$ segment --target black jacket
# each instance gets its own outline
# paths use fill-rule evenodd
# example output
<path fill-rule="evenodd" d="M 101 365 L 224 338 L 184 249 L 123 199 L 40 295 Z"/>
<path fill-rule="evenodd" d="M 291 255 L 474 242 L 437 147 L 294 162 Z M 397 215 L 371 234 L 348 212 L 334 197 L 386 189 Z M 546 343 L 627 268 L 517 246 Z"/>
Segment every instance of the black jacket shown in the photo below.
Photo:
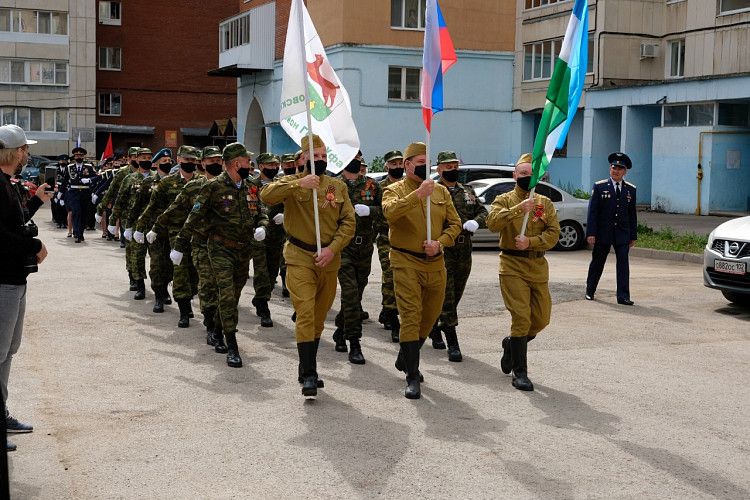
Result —
<path fill-rule="evenodd" d="M 36 255 L 41 249 L 42 245 L 41 241 L 37 239 L 23 236 L 22 226 L 29 220 L 43 203 L 41 199 L 35 196 L 23 206 L 21 201 L 20 194 L 16 187 L 12 185 L 10 177 L 3 172 L 0 172 L 0 284 L 21 285 L 26 284 L 27 273 L 24 268 L 24 263 L 27 257 Z"/>

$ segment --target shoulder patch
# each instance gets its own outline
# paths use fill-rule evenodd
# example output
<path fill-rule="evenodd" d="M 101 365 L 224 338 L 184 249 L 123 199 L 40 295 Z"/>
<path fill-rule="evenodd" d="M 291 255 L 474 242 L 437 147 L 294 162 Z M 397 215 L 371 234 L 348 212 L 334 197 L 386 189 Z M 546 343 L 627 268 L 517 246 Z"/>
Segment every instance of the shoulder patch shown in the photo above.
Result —
<path fill-rule="evenodd" d="M 194 212 L 195 212 L 199 211 L 201 207 L 201 203 L 199 202 L 197 202 L 193 205 L 192 210 Z"/>
<path fill-rule="evenodd" d="M 604 180 L 597 181 L 595 184 L 597 185 L 606 184 L 608 183 L 608 179 L 604 179 Z"/>
<path fill-rule="evenodd" d="M 624 181 L 625 184 L 635 189 L 636 187 L 635 185 L 627 181 Z"/>

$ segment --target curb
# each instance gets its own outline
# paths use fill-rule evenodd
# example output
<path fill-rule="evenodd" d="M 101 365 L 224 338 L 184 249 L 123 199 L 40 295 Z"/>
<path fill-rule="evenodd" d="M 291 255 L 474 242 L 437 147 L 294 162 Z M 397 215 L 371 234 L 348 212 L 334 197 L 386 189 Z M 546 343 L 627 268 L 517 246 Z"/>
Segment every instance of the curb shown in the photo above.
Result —
<path fill-rule="evenodd" d="M 655 259 L 702 264 L 704 260 L 703 254 L 696 254 L 681 252 L 652 249 L 646 248 L 634 247 L 629 250 L 630 256 Z"/>

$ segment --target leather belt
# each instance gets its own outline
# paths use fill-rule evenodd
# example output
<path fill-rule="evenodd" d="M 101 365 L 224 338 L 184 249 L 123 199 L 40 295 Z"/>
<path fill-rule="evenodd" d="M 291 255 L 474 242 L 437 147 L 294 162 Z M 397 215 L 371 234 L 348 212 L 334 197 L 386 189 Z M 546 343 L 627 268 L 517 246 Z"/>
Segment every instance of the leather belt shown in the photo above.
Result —
<path fill-rule="evenodd" d="M 361 235 L 357 235 L 351 240 L 350 244 L 360 245 L 364 243 L 365 241 L 365 237 Z"/>
<path fill-rule="evenodd" d="M 217 234 L 214 234 L 209 237 L 213 240 L 220 243 L 228 248 L 237 250 L 245 248 L 249 244 L 247 243 L 239 242 L 225 238 Z"/>
<path fill-rule="evenodd" d="M 317 246 L 313 244 L 309 244 L 290 235 L 288 235 L 287 238 L 289 242 L 298 247 L 304 250 L 316 253 L 318 251 Z M 325 244 L 321 243 L 321 249 L 326 247 L 331 243 Z"/>
<path fill-rule="evenodd" d="M 421 259 L 428 260 L 432 259 L 436 259 L 442 256 L 442 252 L 434 256 L 429 256 L 425 253 L 415 252 L 410 250 L 397 247 L 391 245 L 391 249 L 403 253 L 408 254 Z"/>
<path fill-rule="evenodd" d="M 539 251 L 519 250 L 505 249 L 501 249 L 501 253 L 504 254 L 518 257 L 533 258 L 541 258 L 545 256 L 545 251 Z"/>
<path fill-rule="evenodd" d="M 89 186 L 77 185 L 72 185 L 68 187 L 71 189 L 76 189 L 80 190 L 89 189 Z"/>

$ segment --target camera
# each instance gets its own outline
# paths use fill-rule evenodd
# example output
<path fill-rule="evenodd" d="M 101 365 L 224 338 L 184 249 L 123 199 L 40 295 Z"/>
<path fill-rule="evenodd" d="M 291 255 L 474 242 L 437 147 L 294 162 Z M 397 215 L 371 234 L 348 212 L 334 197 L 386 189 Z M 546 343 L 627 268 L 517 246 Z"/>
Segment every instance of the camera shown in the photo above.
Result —
<path fill-rule="evenodd" d="M 32 220 L 25 224 L 22 228 L 22 233 L 24 237 L 32 238 L 36 238 L 39 232 L 38 227 Z M 37 259 L 36 255 L 30 255 L 25 258 L 24 264 L 24 268 L 27 273 L 33 273 L 38 272 L 38 266 Z"/>

